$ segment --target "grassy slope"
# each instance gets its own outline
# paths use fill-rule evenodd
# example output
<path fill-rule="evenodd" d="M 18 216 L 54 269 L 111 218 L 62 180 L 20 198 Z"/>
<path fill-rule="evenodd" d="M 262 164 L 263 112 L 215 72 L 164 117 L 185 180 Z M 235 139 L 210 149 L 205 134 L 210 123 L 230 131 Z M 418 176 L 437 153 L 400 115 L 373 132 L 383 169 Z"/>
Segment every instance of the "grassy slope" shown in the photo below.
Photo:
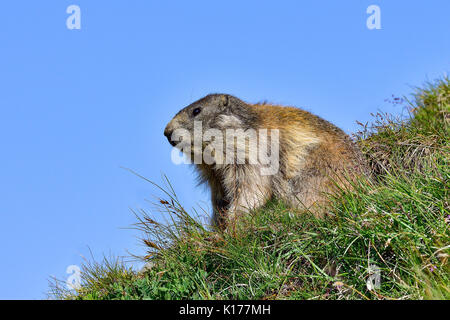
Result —
<path fill-rule="evenodd" d="M 449 243 L 449 133 L 450 83 L 447 78 L 416 91 L 413 102 L 409 102 L 410 116 L 406 119 L 396 119 L 380 114 L 376 115 L 374 123 L 366 126 L 356 136 L 373 169 L 375 179 L 358 183 L 352 193 L 342 189 L 342 194 L 333 198 L 328 217 L 320 221 L 307 213 L 295 214 L 280 202 L 273 201 L 264 208 L 246 217 L 230 232 L 225 234 L 213 232 L 205 228 L 187 213 L 178 201 L 169 184 L 165 189 L 167 197 L 158 204 L 170 219 L 164 224 L 157 223 L 144 211 L 139 212 L 137 228 L 143 232 L 148 254 L 146 258 L 154 267 L 139 275 L 117 260 L 87 263 L 83 268 L 83 285 L 76 293 L 66 291 L 57 283 L 52 284 L 52 296 L 59 298 L 95 299 L 450 299 L 448 255 L 450 250 Z M 369 290 L 367 280 L 371 276 L 370 265 L 376 265 L 381 271 L 381 287 Z M 402 102 L 397 97 L 393 102 Z"/>

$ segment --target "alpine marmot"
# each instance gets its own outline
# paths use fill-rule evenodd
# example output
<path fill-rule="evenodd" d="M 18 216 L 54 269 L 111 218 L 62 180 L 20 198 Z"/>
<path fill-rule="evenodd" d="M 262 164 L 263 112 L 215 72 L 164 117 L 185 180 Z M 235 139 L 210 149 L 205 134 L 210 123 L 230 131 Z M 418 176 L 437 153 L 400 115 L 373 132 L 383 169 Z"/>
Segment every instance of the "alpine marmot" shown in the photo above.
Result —
<path fill-rule="evenodd" d="M 215 224 L 222 227 L 238 214 L 260 207 L 273 197 L 282 200 L 290 206 L 310 210 L 315 214 L 320 216 L 324 213 L 322 209 L 328 198 L 327 194 L 339 187 L 351 186 L 349 181 L 367 171 L 358 148 L 348 135 L 334 125 L 323 119 L 299 108 L 274 105 L 265 103 L 249 104 L 233 96 L 225 94 L 211 94 L 191 104 L 180 111 L 167 125 L 164 132 L 170 143 L 182 151 L 196 167 L 201 182 L 209 184 L 214 212 L 213 219 Z"/>

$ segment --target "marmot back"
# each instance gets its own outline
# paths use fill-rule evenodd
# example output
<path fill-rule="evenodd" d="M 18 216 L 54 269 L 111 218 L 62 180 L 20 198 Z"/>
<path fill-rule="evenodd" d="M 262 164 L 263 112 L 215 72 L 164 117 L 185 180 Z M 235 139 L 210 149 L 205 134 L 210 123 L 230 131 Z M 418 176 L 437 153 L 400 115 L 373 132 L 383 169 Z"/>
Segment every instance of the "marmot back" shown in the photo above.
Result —
<path fill-rule="evenodd" d="M 272 197 L 283 200 L 290 206 L 310 210 L 318 215 L 322 214 L 321 206 L 327 202 L 327 193 L 333 192 L 336 187 L 349 186 L 351 180 L 367 171 L 365 163 L 356 145 L 343 131 L 327 121 L 306 111 L 296 108 L 265 104 L 248 104 L 233 96 L 224 94 L 213 94 L 205 97 L 181 110 L 169 123 L 164 132 L 170 143 L 184 152 L 195 163 L 201 182 L 207 183 L 211 190 L 212 205 L 214 209 L 214 222 L 221 226 L 239 213 L 244 213 L 263 205 Z"/>

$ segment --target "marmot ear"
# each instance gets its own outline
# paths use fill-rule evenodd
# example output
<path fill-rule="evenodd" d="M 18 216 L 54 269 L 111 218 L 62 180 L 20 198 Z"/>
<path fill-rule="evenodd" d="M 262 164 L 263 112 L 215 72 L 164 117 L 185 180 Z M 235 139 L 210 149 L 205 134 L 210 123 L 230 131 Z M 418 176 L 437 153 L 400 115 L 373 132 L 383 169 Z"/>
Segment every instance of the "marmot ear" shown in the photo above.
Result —
<path fill-rule="evenodd" d="M 229 103 L 229 99 L 228 95 L 222 95 L 220 101 L 222 107 L 228 107 Z"/>
<path fill-rule="evenodd" d="M 220 96 L 219 101 L 220 106 L 222 110 L 228 114 L 241 112 L 245 112 L 245 108 L 246 104 L 244 102 L 237 98 L 231 95 L 225 94 L 224 94 Z"/>

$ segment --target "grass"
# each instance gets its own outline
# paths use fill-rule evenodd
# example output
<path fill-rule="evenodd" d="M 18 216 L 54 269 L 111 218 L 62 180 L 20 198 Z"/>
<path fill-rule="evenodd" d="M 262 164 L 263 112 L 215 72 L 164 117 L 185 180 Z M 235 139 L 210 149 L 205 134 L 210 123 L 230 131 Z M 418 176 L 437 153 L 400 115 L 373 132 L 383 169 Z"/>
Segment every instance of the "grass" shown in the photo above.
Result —
<path fill-rule="evenodd" d="M 82 269 L 82 286 L 76 291 L 66 291 L 57 282 L 53 283 L 51 297 L 62 299 L 450 299 L 449 274 L 449 183 L 450 179 L 449 156 L 450 83 L 447 77 L 415 91 L 412 100 L 394 98 L 407 104 L 408 115 L 402 119 L 379 113 L 372 124 L 362 124 L 362 130 L 354 135 L 372 168 L 373 177 L 354 183 L 353 190 L 342 190 L 339 194 L 332 196 L 327 217 L 319 219 L 308 213 L 297 214 L 275 199 L 262 208 L 244 217 L 228 232 L 216 232 L 201 223 L 202 214 L 188 213 L 182 206 L 167 179 L 161 189 L 166 196 L 156 204 L 167 218 L 165 222 L 157 222 L 144 210 L 135 213 L 138 223 L 134 226 L 142 232 L 147 252 L 143 259 L 152 265 L 143 272 L 133 271 L 117 259 L 106 259 L 101 262 L 87 262 Z M 372 281 L 380 274 L 379 286 Z"/>

